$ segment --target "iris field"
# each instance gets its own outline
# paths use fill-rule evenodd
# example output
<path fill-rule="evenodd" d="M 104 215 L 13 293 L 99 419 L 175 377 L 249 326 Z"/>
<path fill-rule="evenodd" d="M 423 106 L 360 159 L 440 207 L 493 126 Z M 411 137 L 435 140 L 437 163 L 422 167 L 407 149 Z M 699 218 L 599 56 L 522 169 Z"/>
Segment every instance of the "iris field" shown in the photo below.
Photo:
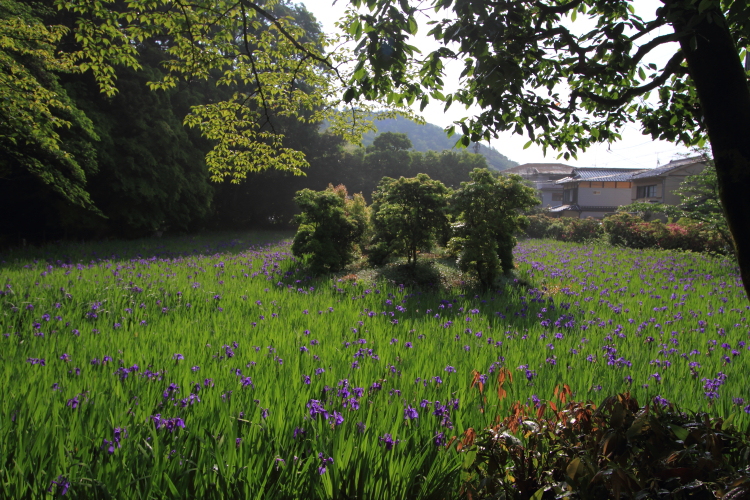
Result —
<path fill-rule="evenodd" d="M 733 262 L 696 254 L 640 251 L 533 240 L 520 243 L 515 250 L 518 282 L 489 293 L 419 292 L 393 284 L 361 282 L 356 276 L 312 278 L 290 253 L 288 242 L 274 243 L 280 236 L 256 234 L 218 241 L 183 238 L 164 241 L 48 247 L 31 252 L 0 255 L 0 497 L 5 498 L 331 498 L 458 498 L 465 466 L 474 458 L 472 448 L 458 446 L 468 429 L 480 430 L 505 418 L 516 401 L 535 409 L 568 385 L 571 399 L 599 401 L 606 396 L 630 390 L 640 401 L 676 405 L 691 412 L 710 409 L 745 429 L 750 421 L 748 301 Z"/>

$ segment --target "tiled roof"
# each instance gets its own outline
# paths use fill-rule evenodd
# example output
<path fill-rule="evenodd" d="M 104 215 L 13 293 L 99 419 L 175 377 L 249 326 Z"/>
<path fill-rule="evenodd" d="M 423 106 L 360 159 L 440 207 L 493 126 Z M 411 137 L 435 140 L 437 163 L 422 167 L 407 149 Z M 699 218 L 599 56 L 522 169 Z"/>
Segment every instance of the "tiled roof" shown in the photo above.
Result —
<path fill-rule="evenodd" d="M 622 173 L 611 175 L 602 176 L 596 177 L 592 177 L 585 180 L 590 181 L 594 181 L 598 182 L 602 181 L 611 182 L 615 182 L 622 181 L 620 182 L 630 181 L 636 173 Z"/>
<path fill-rule="evenodd" d="M 590 182 L 588 181 L 597 182 L 626 182 L 632 180 L 634 173 L 632 172 L 628 172 L 624 173 L 619 173 L 615 174 L 585 177 L 569 177 L 558 180 L 555 184 L 563 184 L 571 182 L 576 182 L 583 181 Z"/>
<path fill-rule="evenodd" d="M 573 171 L 572 176 L 558 180 L 557 183 L 561 184 L 578 181 L 606 181 L 610 182 L 625 181 L 629 181 L 635 173 L 643 172 L 643 169 L 617 169 L 583 168 L 578 168 Z"/>
<path fill-rule="evenodd" d="M 694 157 L 677 160 L 672 161 L 665 165 L 634 174 L 632 179 L 642 179 L 664 175 L 674 170 L 691 165 L 706 162 L 703 157 L 697 156 L 699 157 Z"/>
<path fill-rule="evenodd" d="M 629 169 L 615 169 L 593 168 L 579 168 L 574 170 L 573 177 L 583 180 L 591 180 L 595 178 L 617 175 L 629 174 L 643 170 L 644 169 L 627 168 Z"/>
<path fill-rule="evenodd" d="M 520 165 L 501 171 L 504 173 L 513 173 L 521 175 L 550 174 L 571 174 L 575 167 L 559 163 L 528 163 Z"/>
<path fill-rule="evenodd" d="M 576 204 L 571 205 L 564 205 L 548 209 L 551 212 L 576 211 L 583 212 L 592 211 L 615 212 L 618 207 L 616 206 L 583 206 Z"/>

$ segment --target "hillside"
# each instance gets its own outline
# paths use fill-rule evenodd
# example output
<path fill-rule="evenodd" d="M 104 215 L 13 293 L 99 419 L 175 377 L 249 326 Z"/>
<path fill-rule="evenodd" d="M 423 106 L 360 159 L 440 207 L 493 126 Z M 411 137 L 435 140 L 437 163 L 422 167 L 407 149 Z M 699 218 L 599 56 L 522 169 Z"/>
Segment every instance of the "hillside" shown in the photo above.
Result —
<path fill-rule="evenodd" d="M 428 123 L 421 125 L 402 117 L 394 119 L 387 119 L 374 122 L 379 132 L 370 132 L 363 137 L 363 143 L 366 147 L 371 144 L 375 136 L 385 132 L 404 133 L 408 135 L 416 151 L 426 152 L 431 150 L 438 151 L 452 149 L 461 136 L 457 134 L 449 138 L 441 127 Z M 485 157 L 489 166 L 497 170 L 504 170 L 519 164 L 511 160 L 493 148 L 489 148 L 482 144 L 473 143 L 466 149 L 470 152 L 477 152 Z M 474 149 L 478 146 L 479 150 Z"/>

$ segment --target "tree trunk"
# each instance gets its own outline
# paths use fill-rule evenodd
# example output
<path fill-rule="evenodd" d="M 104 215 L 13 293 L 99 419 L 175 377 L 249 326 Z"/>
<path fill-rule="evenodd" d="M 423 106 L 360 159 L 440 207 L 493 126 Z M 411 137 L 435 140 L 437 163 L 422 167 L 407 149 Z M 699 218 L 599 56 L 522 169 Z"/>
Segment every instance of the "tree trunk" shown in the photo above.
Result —
<path fill-rule="evenodd" d="M 735 243 L 736 253 L 745 290 L 750 295 L 750 203 L 750 90 L 738 51 L 727 27 L 726 19 L 718 9 L 712 9 L 705 12 L 706 16 L 691 29 L 687 27 L 690 19 L 698 16 L 696 1 L 693 8 L 679 12 L 669 19 L 676 33 L 687 31 L 680 39 L 679 43 L 686 57 L 689 73 L 695 85 L 711 145 L 717 172 L 720 199 Z M 683 8 L 686 2 L 663 0 L 669 9 L 678 4 Z"/>

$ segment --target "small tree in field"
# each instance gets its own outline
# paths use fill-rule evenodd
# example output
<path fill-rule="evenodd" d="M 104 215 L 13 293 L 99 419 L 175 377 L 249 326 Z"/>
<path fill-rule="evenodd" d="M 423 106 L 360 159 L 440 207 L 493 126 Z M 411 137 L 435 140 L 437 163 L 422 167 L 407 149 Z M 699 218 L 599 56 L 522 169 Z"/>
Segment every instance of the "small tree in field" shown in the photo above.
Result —
<path fill-rule="evenodd" d="M 303 190 L 297 192 L 294 200 L 303 212 L 295 218 L 300 225 L 292 245 L 292 253 L 297 257 L 310 256 L 310 264 L 313 272 L 327 272 L 340 270 L 353 260 L 355 243 L 364 229 L 362 221 L 346 212 L 346 190 L 342 186 L 321 191 Z M 343 188 L 343 197 L 340 189 Z"/>
<path fill-rule="evenodd" d="M 372 219 L 375 233 L 370 251 L 371 262 L 381 263 L 389 256 L 395 254 L 404 254 L 407 258 L 407 263 L 416 264 L 418 250 L 432 246 L 436 233 L 448 223 L 445 211 L 450 190 L 442 182 L 431 179 L 427 174 L 418 174 L 415 178 L 394 178 L 384 177 L 373 194 Z"/>
<path fill-rule="evenodd" d="M 459 267 L 463 270 L 475 274 L 483 287 L 489 288 L 502 272 L 507 273 L 514 268 L 512 251 L 516 243 L 515 233 L 525 225 L 525 217 L 520 213 L 538 204 L 534 189 L 524 185 L 522 178 L 516 175 L 502 176 L 493 175 L 488 169 L 475 169 L 470 174 L 471 182 L 463 182 L 451 199 L 452 210 L 457 214 L 457 221 L 454 225 L 454 236 L 448 244 L 458 256 Z"/>
<path fill-rule="evenodd" d="M 350 196 L 345 185 L 341 184 L 334 186 L 330 182 L 326 190 L 332 191 L 344 201 L 344 210 L 346 215 L 355 221 L 358 227 L 357 235 L 355 241 L 355 245 L 363 246 L 372 236 L 372 230 L 369 222 L 371 211 L 362 193 L 356 193 Z"/>

